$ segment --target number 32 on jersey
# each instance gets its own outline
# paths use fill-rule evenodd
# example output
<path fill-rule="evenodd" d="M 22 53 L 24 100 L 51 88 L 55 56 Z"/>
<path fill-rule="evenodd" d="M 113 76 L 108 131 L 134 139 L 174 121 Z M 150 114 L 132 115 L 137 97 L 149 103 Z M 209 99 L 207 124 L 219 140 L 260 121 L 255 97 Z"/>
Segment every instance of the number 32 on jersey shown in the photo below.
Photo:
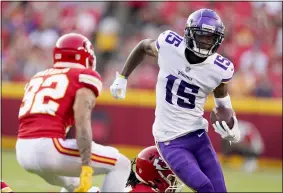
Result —
<path fill-rule="evenodd" d="M 58 75 L 53 75 L 44 80 L 42 77 L 37 77 L 32 79 L 26 87 L 25 90 L 24 99 L 23 97 L 21 108 L 20 106 L 19 117 L 20 117 L 24 115 L 29 112 L 29 113 L 33 114 L 34 113 L 39 113 L 48 114 L 54 116 L 55 116 L 56 111 L 58 110 L 59 104 L 53 100 L 63 98 L 66 92 L 69 82 L 68 77 L 64 74 L 56 74 Z M 44 97 L 50 97 L 51 99 L 45 103 L 44 99 L 46 98 Z M 50 88 L 50 86 L 54 83 L 56 84 L 55 88 Z"/>

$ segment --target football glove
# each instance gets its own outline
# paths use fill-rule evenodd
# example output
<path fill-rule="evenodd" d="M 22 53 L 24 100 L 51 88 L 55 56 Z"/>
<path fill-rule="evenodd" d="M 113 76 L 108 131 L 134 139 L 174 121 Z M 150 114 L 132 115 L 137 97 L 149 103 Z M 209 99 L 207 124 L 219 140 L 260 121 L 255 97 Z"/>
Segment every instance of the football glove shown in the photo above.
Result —
<path fill-rule="evenodd" d="M 80 183 L 79 188 L 78 186 L 75 190 L 75 192 L 88 192 L 88 191 L 92 186 L 92 182 L 93 168 L 89 166 L 82 166 L 82 170 L 80 176 Z"/>
<path fill-rule="evenodd" d="M 113 83 L 110 87 L 110 91 L 112 96 L 117 99 L 124 99 L 126 95 L 127 80 L 124 76 L 120 75 L 117 71 L 116 74 L 116 78 Z"/>
<path fill-rule="evenodd" d="M 238 121 L 236 117 L 237 116 L 233 116 L 234 122 L 233 128 L 231 129 L 230 129 L 225 121 L 222 121 L 222 127 L 218 120 L 213 125 L 215 132 L 216 132 L 224 139 L 226 139 L 230 141 L 231 142 L 235 143 L 239 141 L 240 139 L 240 131 L 238 127 Z"/>

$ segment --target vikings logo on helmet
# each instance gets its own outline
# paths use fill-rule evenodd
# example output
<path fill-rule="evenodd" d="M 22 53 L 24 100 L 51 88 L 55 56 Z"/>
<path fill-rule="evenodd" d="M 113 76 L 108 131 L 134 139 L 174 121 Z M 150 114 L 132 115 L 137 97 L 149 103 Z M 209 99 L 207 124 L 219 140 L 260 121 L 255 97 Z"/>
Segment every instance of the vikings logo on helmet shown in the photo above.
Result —
<path fill-rule="evenodd" d="M 153 164 L 157 170 L 169 170 L 169 168 L 165 162 L 163 161 L 161 157 L 157 158 L 159 159 L 155 159 Z"/>

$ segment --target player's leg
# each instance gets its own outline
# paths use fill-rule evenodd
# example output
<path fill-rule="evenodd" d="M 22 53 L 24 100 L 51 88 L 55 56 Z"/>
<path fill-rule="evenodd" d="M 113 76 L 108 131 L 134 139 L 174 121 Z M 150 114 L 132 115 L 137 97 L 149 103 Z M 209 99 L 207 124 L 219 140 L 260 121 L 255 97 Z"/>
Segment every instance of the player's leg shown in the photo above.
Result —
<path fill-rule="evenodd" d="M 227 192 L 223 172 L 215 151 L 208 136 L 206 132 L 201 136 L 200 137 L 196 136 L 194 137 L 199 138 L 199 143 L 203 145 L 199 145 L 199 148 L 196 149 L 195 154 L 196 159 L 200 167 L 203 172 L 210 180 L 214 188 L 215 192 Z"/>
<path fill-rule="evenodd" d="M 63 187 L 65 188 L 62 188 L 61 192 L 73 192 L 75 188 L 79 185 L 80 181 L 81 180 L 77 177 L 73 177 L 59 176 L 53 173 L 43 172 L 44 173 L 39 173 L 37 174 L 41 177 L 48 183 L 55 186 Z"/>
<path fill-rule="evenodd" d="M 81 169 L 81 160 L 79 150 L 78 151 L 76 140 L 71 139 L 65 140 L 61 139 L 57 139 L 41 138 L 43 139 L 25 140 L 20 140 L 17 143 L 17 158 L 20 165 L 29 172 L 34 173 L 39 175 L 51 184 L 63 187 L 70 190 L 79 184 L 79 177 Z M 92 160 L 91 165 L 94 169 L 94 175 L 106 174 L 102 191 L 118 191 L 123 190 L 130 172 L 130 161 L 116 149 L 112 147 L 99 145 L 92 142 Z M 63 176 L 69 176 L 67 177 L 61 177 Z"/>
<path fill-rule="evenodd" d="M 121 154 L 120 155 L 118 161 L 117 161 L 114 169 L 113 169 L 105 176 L 103 184 L 101 188 L 101 191 L 104 192 L 108 192 L 115 191 L 120 192 L 124 191 L 127 180 L 129 176 L 131 167 L 130 162 L 128 158 Z"/>
<path fill-rule="evenodd" d="M 169 142 L 161 142 L 157 143 L 157 146 L 161 155 L 171 169 L 179 178 L 181 180 L 190 188 L 195 191 L 200 192 L 214 192 L 214 188 L 210 181 L 206 176 L 200 169 L 195 157 L 191 151 L 187 147 L 188 143 L 194 144 L 196 142 L 187 140 L 187 135 L 182 137 L 178 138 Z"/>
<path fill-rule="evenodd" d="M 123 191 L 128 177 L 130 173 L 131 164 L 128 158 L 123 155 L 115 148 L 108 146 L 103 146 L 92 142 L 92 160 L 91 165 L 94 169 L 94 175 L 102 174 L 106 174 L 104 180 L 101 190 L 102 192 L 113 191 Z M 77 146 L 76 140 L 69 140 L 53 139 L 54 147 L 56 147 L 57 155 L 61 161 L 60 162 L 65 165 L 63 171 L 58 167 L 55 169 L 57 174 L 58 173 L 65 176 L 79 176 L 80 172 L 81 162 L 80 155 Z M 65 169 L 66 167 L 70 167 L 69 169 Z"/>
<path fill-rule="evenodd" d="M 75 188 L 79 185 L 80 181 L 81 180 L 77 177 L 71 177 L 59 176 L 55 175 L 52 173 L 45 173 L 47 172 L 41 174 L 37 174 L 42 177 L 46 182 L 52 185 L 57 186 L 63 187 L 60 192 L 73 192 Z M 100 189 L 97 187 L 93 186 L 90 190 L 89 188 L 89 192 L 100 192 Z"/>
<path fill-rule="evenodd" d="M 57 166 L 63 168 L 65 167 L 61 163 L 56 156 L 55 149 L 53 145 L 52 139 L 46 138 L 39 139 L 21 139 L 17 140 L 16 148 L 17 160 L 20 166 L 24 168 L 28 172 L 35 174 L 43 178 L 47 182 L 52 185 L 58 186 L 66 188 L 67 192 L 73 191 L 74 187 L 79 186 L 79 178 L 73 177 L 67 177 L 59 176 L 54 172 Z M 65 165 L 67 169 L 71 169 L 72 166 Z M 79 168 L 78 171 L 79 173 Z"/>

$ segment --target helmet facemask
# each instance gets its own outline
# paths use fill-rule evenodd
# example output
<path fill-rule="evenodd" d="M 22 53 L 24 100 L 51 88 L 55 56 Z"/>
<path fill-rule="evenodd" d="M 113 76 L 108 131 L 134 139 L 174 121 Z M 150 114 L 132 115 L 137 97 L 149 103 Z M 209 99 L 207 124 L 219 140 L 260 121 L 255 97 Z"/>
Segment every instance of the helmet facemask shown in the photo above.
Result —
<path fill-rule="evenodd" d="M 194 52 L 197 56 L 202 57 L 207 57 L 211 55 L 216 52 L 216 51 L 224 39 L 224 35 L 217 32 L 201 29 L 197 27 L 187 27 L 185 30 L 185 39 L 187 47 L 190 51 Z"/>
<path fill-rule="evenodd" d="M 181 192 L 183 188 L 183 185 L 174 174 L 169 174 L 166 178 L 161 171 L 158 171 L 158 172 L 163 180 L 167 183 L 168 183 L 169 186 L 166 188 L 164 192 L 166 193 L 170 193 Z"/>
<path fill-rule="evenodd" d="M 220 45 L 224 39 L 224 33 L 225 27 L 220 18 L 214 10 L 208 9 L 203 8 L 194 12 L 189 16 L 186 24 L 184 38 L 188 49 L 193 52 L 200 57 L 205 58 L 215 53 Z"/>

